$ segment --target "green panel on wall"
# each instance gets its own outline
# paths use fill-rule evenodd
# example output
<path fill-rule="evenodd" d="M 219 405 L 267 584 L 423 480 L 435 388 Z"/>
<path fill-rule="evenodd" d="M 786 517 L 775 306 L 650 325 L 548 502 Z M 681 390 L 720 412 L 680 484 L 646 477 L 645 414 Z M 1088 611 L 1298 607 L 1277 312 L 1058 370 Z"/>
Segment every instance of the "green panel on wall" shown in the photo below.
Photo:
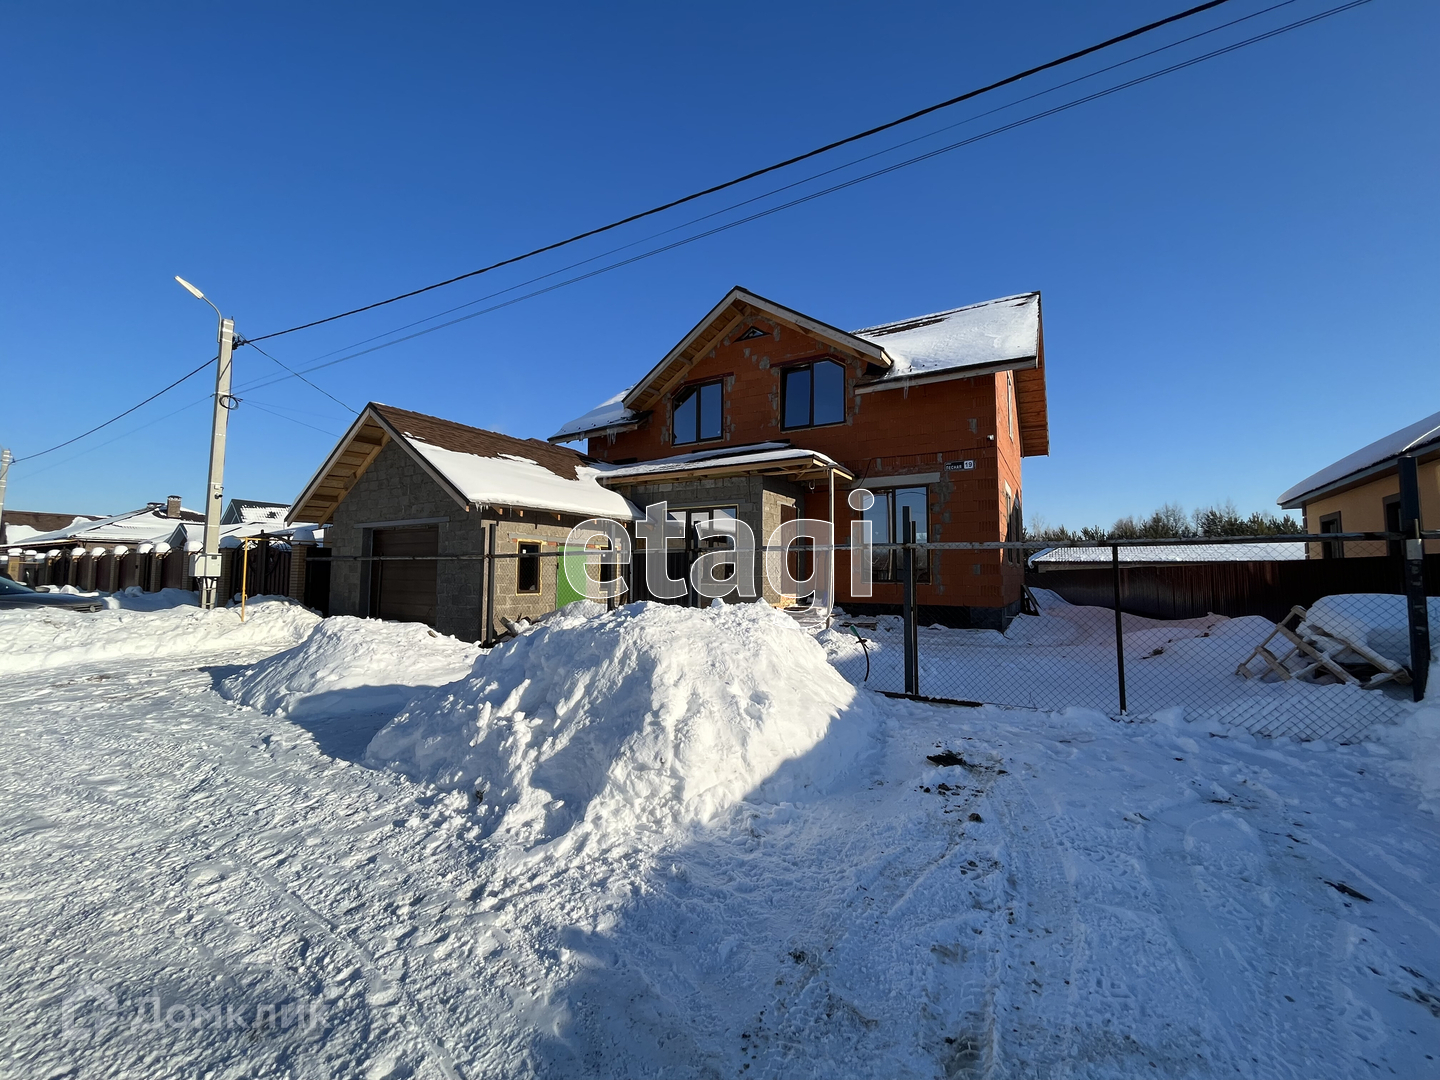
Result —
<path fill-rule="evenodd" d="M 557 608 L 579 600 L 585 599 L 584 595 L 576 591 L 570 584 L 569 577 L 573 574 L 577 579 L 582 579 L 586 573 L 585 556 L 580 554 L 570 555 L 561 556 L 557 570 Z M 566 572 L 566 566 L 571 567 L 570 573 Z"/>

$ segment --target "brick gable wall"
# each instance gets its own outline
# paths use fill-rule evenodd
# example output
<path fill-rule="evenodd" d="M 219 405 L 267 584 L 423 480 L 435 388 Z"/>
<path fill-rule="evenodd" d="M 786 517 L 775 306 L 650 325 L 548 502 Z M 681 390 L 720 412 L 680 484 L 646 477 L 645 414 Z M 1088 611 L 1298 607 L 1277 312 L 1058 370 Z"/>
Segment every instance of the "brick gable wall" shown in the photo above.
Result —
<path fill-rule="evenodd" d="M 590 439 L 589 453 L 600 460 L 648 460 L 694 449 L 783 439 L 827 455 L 842 463 L 859 478 L 938 472 L 940 481 L 930 484 L 932 541 L 993 541 L 1007 539 L 1006 482 L 1014 502 L 1021 494 L 1021 459 L 1018 415 L 1012 437 L 1009 417 L 1011 382 L 1005 373 L 855 395 L 854 384 L 866 376 L 863 361 L 834 354 L 825 343 L 791 327 L 759 317 L 737 325 L 713 350 L 698 360 L 682 385 L 671 390 L 637 430 Z M 1024 567 L 993 552 L 947 552 L 937 558 L 930 584 L 919 586 L 920 604 L 990 608 L 1013 607 L 1019 599 Z M 789 363 L 825 357 L 842 362 L 847 370 L 847 417 L 843 424 L 791 430 L 781 428 L 780 371 Z M 672 443 L 671 412 L 676 395 L 691 384 L 722 378 L 725 386 L 722 440 L 677 446 Z M 811 517 L 827 517 L 828 495 L 821 484 L 807 495 L 805 511 Z M 847 537 L 851 513 L 841 489 L 836 496 L 837 531 Z M 874 603 L 900 603 L 898 585 L 876 584 Z M 843 604 L 848 574 L 842 557 L 837 568 Z M 945 463 L 975 460 L 974 470 L 946 470 Z M 737 341 L 752 325 L 764 330 L 766 336 Z"/>

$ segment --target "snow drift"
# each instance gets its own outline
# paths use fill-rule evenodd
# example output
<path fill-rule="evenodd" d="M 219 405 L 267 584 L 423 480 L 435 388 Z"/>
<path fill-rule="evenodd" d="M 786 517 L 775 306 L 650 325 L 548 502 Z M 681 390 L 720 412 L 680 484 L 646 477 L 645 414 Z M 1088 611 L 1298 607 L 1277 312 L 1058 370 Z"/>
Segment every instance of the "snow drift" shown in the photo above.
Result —
<path fill-rule="evenodd" d="M 416 688 L 439 686 L 467 676 L 481 651 L 474 645 L 438 633 L 421 624 L 386 622 L 348 617 L 335 617 L 322 621 L 301 645 L 268 658 L 221 683 L 220 693 L 231 700 L 271 714 L 293 718 L 401 711 L 415 696 Z"/>
<path fill-rule="evenodd" d="M 244 623 L 238 606 L 202 611 L 194 592 L 169 589 L 153 594 L 127 590 L 107 598 L 108 608 L 91 614 L 39 609 L 0 611 L 0 640 L 6 644 L 0 655 L 0 672 L 11 673 L 119 658 L 144 659 L 255 646 L 287 647 L 304 639 L 320 617 L 286 597 L 255 597 L 248 604 Z"/>
<path fill-rule="evenodd" d="M 526 845 L 554 838 L 584 820 L 629 842 L 638 833 L 706 819 L 741 800 L 798 801 L 844 772 L 871 743 L 880 712 L 828 664 L 824 650 L 789 618 L 763 604 L 717 605 L 701 610 L 638 602 L 597 617 L 577 605 L 480 658 L 470 678 L 417 701 L 372 739 L 365 760 L 447 789 L 474 790 L 483 830 Z"/>

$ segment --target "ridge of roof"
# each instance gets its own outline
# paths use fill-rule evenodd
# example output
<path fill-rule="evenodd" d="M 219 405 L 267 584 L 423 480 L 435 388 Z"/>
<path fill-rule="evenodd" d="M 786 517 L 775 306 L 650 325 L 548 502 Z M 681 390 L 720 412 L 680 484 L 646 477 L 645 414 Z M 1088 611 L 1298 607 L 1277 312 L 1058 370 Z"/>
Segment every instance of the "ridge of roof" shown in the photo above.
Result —
<path fill-rule="evenodd" d="M 911 330 L 942 321 L 958 313 L 1005 303 L 1024 300 L 1041 296 L 1037 289 L 1028 292 L 977 302 L 942 311 L 862 328 L 850 332 L 856 336 L 869 335 L 879 336 Z"/>

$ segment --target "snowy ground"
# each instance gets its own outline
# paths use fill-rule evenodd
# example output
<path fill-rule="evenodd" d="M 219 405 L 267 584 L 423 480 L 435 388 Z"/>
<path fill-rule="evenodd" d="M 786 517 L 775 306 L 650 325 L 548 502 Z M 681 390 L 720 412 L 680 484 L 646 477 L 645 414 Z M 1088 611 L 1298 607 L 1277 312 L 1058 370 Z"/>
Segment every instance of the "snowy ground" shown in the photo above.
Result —
<path fill-rule="evenodd" d="M 1272 741 L 1182 719 L 1123 725 L 1095 713 L 925 707 L 844 688 L 812 642 L 766 621 L 576 620 L 485 656 L 422 630 L 332 619 L 306 640 L 313 619 L 277 603 L 240 629 L 233 613 L 162 610 L 146 615 L 160 645 L 121 647 L 114 620 L 47 626 L 0 614 L 0 710 L 9 737 L 0 749 L 1 1076 L 472 1077 L 486 1076 L 1271 1077 L 1440 1076 L 1440 710 L 1357 746 Z M 774 664 L 794 669 L 806 695 L 764 694 Z"/>

